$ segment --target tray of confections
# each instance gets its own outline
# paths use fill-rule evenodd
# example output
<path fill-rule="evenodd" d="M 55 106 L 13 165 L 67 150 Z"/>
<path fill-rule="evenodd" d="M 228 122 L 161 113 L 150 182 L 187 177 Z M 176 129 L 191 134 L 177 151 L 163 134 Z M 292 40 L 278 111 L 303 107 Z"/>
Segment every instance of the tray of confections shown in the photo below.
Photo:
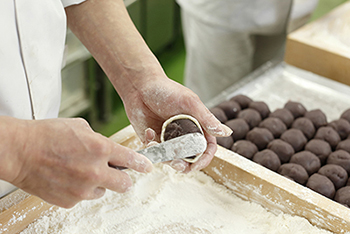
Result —
<path fill-rule="evenodd" d="M 276 175 L 285 177 L 297 184 L 332 201 L 334 206 L 340 204 L 349 210 L 350 200 L 350 87 L 337 82 L 289 65 L 283 62 L 269 62 L 221 93 L 206 104 L 213 114 L 222 122 L 231 128 L 234 132 L 230 138 L 217 138 L 218 145 L 274 172 Z"/>

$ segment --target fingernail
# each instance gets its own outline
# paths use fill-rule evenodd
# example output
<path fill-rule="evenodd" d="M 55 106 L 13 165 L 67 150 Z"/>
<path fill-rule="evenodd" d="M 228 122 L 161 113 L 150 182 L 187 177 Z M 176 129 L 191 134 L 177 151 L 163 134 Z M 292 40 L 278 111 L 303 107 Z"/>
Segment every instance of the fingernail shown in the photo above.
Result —
<path fill-rule="evenodd" d="M 185 171 L 186 167 L 184 164 L 184 163 L 176 161 L 172 161 L 170 164 L 171 167 L 177 171 L 181 172 Z"/>
<path fill-rule="evenodd" d="M 148 164 L 145 168 L 145 172 L 148 173 L 152 172 L 153 170 L 153 164 Z"/>
<path fill-rule="evenodd" d="M 229 136 L 233 133 L 232 129 L 231 129 L 227 126 L 223 124 L 219 124 L 221 125 L 215 127 L 211 127 L 211 129 L 209 126 L 209 130 L 214 134 L 218 136 L 225 137 Z"/>

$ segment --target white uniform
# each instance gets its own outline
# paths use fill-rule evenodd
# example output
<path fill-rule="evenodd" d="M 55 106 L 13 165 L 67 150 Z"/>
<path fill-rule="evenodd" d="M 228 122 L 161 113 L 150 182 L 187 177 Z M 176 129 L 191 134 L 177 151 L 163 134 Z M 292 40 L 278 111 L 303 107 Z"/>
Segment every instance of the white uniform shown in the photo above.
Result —
<path fill-rule="evenodd" d="M 0 36 L 0 115 L 4 115 L 11 116 L 22 119 L 37 119 L 54 118 L 58 116 L 60 102 L 61 88 L 61 68 L 65 43 L 66 27 L 66 18 L 64 7 L 82 2 L 85 0 L 0 0 L 0 31 L 2 36 Z M 3 181 L 0 181 L 0 197 L 15 187 Z"/>
<path fill-rule="evenodd" d="M 238 80 L 249 73 L 255 68 L 283 51 L 288 14 L 291 4 L 291 0 L 197 0 L 177 0 L 182 10 L 182 16 L 186 50 L 185 85 L 197 93 L 203 102 L 207 102 Z M 294 0 L 289 23 L 289 30 L 295 29 L 306 23 L 309 17 L 317 5 L 318 0 Z"/>

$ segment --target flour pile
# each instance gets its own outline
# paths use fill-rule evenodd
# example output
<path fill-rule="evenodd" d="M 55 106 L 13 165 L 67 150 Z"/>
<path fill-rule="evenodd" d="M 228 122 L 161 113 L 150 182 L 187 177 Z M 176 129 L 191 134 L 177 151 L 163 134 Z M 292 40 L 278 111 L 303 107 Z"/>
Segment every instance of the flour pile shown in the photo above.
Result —
<path fill-rule="evenodd" d="M 166 165 L 157 165 L 152 173 L 146 175 L 134 172 L 128 172 L 134 181 L 134 188 L 124 195 L 109 191 L 100 199 L 92 201 L 83 201 L 70 210 L 59 209 L 35 222 L 22 232 L 22 234 L 35 233 L 62 233 L 66 234 L 83 233 L 87 234 L 94 233 L 109 234 L 107 233 L 140 234 L 153 233 L 157 234 L 170 233 L 220 233 L 251 234 L 276 233 L 292 234 L 311 233 L 325 234 L 330 232 L 313 227 L 306 219 L 283 214 L 276 216 L 257 204 L 240 199 L 226 188 L 214 182 L 212 178 L 201 172 L 193 172 L 189 174 L 178 173 Z"/>

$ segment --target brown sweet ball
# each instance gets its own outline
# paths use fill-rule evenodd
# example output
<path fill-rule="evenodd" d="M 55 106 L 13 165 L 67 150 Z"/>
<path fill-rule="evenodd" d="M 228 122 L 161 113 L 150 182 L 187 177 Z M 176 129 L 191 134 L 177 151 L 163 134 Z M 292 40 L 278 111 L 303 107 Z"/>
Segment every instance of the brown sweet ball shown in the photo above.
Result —
<path fill-rule="evenodd" d="M 281 139 L 290 144 L 293 148 L 295 152 L 298 152 L 304 149 L 304 147 L 307 142 L 307 140 L 303 133 L 298 129 L 289 129 L 283 133 L 280 138 Z"/>
<path fill-rule="evenodd" d="M 314 191 L 323 195 L 331 199 L 333 199 L 333 198 L 335 194 L 335 189 L 334 185 L 330 179 L 323 175 L 321 175 L 317 173 L 311 175 L 307 182 L 306 186 Z"/>
<path fill-rule="evenodd" d="M 285 124 L 278 118 L 273 117 L 269 117 L 265 119 L 259 124 L 259 127 L 268 129 L 273 135 L 275 138 L 279 138 L 282 133 L 287 130 L 287 128 Z"/>
<path fill-rule="evenodd" d="M 347 171 L 348 175 L 350 175 L 350 154 L 347 152 L 343 150 L 338 150 L 333 152 L 328 156 L 327 163 L 328 164 L 333 164 L 341 166 Z"/>
<path fill-rule="evenodd" d="M 304 167 L 308 173 L 310 175 L 311 175 L 319 170 L 321 166 L 321 163 L 318 157 L 312 153 L 308 151 L 302 151 L 293 155 L 290 160 L 290 163 L 295 163 L 300 165 Z"/>
<path fill-rule="evenodd" d="M 328 142 L 318 139 L 311 139 L 305 146 L 305 150 L 308 151 L 309 151 L 316 155 L 320 160 L 322 165 L 324 165 L 326 162 L 327 158 L 331 153 L 332 152 L 331 147 Z"/>
<path fill-rule="evenodd" d="M 277 171 L 281 165 L 281 163 L 277 155 L 272 151 L 268 149 L 265 149 L 265 150 L 258 152 L 253 156 L 253 161 L 273 171 Z"/>
<path fill-rule="evenodd" d="M 287 109 L 283 108 L 278 108 L 280 109 L 276 109 L 274 112 L 270 113 L 269 117 L 275 117 L 280 119 L 286 126 L 288 128 L 290 127 L 294 120 L 294 117 L 291 112 Z"/>
<path fill-rule="evenodd" d="M 295 117 L 293 118 L 303 117 L 307 110 L 306 109 L 301 103 L 293 101 L 288 101 L 284 106 L 284 108 L 289 109 L 292 114 Z"/>
<path fill-rule="evenodd" d="M 291 179 L 300 184 L 304 185 L 308 179 L 310 177 L 305 169 L 305 168 L 298 164 L 292 163 L 284 163 L 286 164 L 282 164 L 278 170 L 278 173 L 286 177 Z"/>
<path fill-rule="evenodd" d="M 334 185 L 336 190 L 337 190 L 342 187 L 345 186 L 348 180 L 348 175 L 345 169 L 338 165 L 332 164 L 327 164 L 319 169 L 318 173 L 327 177 L 332 181 Z"/>
<path fill-rule="evenodd" d="M 329 123 L 328 126 L 332 127 L 339 135 L 341 139 L 345 139 L 349 136 L 350 132 L 350 124 L 347 120 L 340 118 L 342 119 L 335 120 Z"/>
<path fill-rule="evenodd" d="M 227 126 L 233 130 L 233 132 L 231 135 L 234 141 L 241 140 L 239 139 L 244 139 L 249 131 L 249 126 L 245 120 L 243 119 L 233 119 L 226 122 L 225 123 Z"/>
<path fill-rule="evenodd" d="M 232 151 L 237 153 L 249 159 L 251 159 L 258 151 L 258 149 L 256 145 L 251 142 L 247 140 L 240 140 L 236 142 L 235 142 L 232 147 L 231 149 Z"/>
<path fill-rule="evenodd" d="M 346 186 L 350 186 L 350 178 L 349 178 L 346 184 Z"/>
<path fill-rule="evenodd" d="M 346 139 L 342 141 L 338 143 L 338 144 L 336 148 L 336 150 L 341 150 L 339 149 L 343 150 L 348 151 L 346 152 L 350 153 L 350 139 Z"/>
<path fill-rule="evenodd" d="M 298 117 L 300 118 L 295 119 L 292 125 L 292 128 L 298 129 L 302 131 L 306 137 L 307 139 L 311 139 L 314 135 L 315 133 L 315 128 L 312 122 L 308 118 L 302 117 Z"/>
<path fill-rule="evenodd" d="M 340 118 L 344 119 L 348 121 L 350 124 L 350 109 L 345 110 L 341 115 Z"/>
<path fill-rule="evenodd" d="M 225 113 L 221 108 L 218 107 L 214 107 L 210 109 L 210 111 L 221 123 L 225 123 L 228 119 Z"/>
<path fill-rule="evenodd" d="M 240 105 L 236 102 L 232 100 L 227 100 L 216 106 L 222 109 L 225 113 L 228 119 L 232 119 L 237 117 L 238 114 L 241 109 Z"/>
<path fill-rule="evenodd" d="M 226 137 L 216 137 L 217 143 L 219 145 L 227 149 L 230 149 L 232 146 L 234 142 L 232 137 L 230 136 Z"/>
<path fill-rule="evenodd" d="M 317 131 L 314 137 L 314 139 L 319 139 L 324 140 L 329 143 L 333 150 L 334 149 L 335 149 L 338 144 L 341 140 L 339 134 L 331 127 L 327 126 L 325 127 L 320 127 Z"/>
<path fill-rule="evenodd" d="M 240 105 L 241 109 L 244 109 L 248 107 L 250 102 L 254 101 L 253 100 L 247 96 L 242 94 L 238 94 L 240 95 L 237 95 L 231 98 L 230 100 L 232 100 L 236 102 Z"/>
<path fill-rule="evenodd" d="M 250 141 L 256 145 L 259 150 L 262 150 L 266 148 L 266 147 L 274 138 L 271 132 L 268 130 L 264 128 L 255 127 L 247 133 L 246 139 Z"/>
<path fill-rule="evenodd" d="M 350 207 L 350 186 L 346 186 L 341 188 L 336 192 L 334 199 L 337 202 L 347 207 Z"/>
<path fill-rule="evenodd" d="M 316 110 L 307 111 L 304 116 L 305 117 L 311 120 L 314 125 L 314 126 L 316 130 L 320 127 L 328 125 L 327 124 L 327 118 L 325 114 L 319 109 L 314 109 Z"/>
<path fill-rule="evenodd" d="M 260 115 L 259 112 L 253 109 L 247 108 L 248 109 L 241 110 L 238 114 L 237 118 L 244 119 L 248 124 L 251 130 L 252 129 L 258 126 L 262 120 Z"/>
<path fill-rule="evenodd" d="M 252 101 L 254 102 L 250 102 L 249 107 L 249 108 L 257 110 L 260 114 L 262 119 L 264 119 L 268 117 L 270 113 L 270 110 L 268 106 L 265 102 L 259 101 Z"/>
<path fill-rule="evenodd" d="M 292 155 L 294 155 L 295 152 L 292 146 L 288 143 L 280 139 L 276 139 L 272 141 L 267 145 L 267 149 L 269 149 L 276 153 L 278 157 L 279 157 L 282 164 L 285 163 L 289 162 L 290 159 Z"/>

